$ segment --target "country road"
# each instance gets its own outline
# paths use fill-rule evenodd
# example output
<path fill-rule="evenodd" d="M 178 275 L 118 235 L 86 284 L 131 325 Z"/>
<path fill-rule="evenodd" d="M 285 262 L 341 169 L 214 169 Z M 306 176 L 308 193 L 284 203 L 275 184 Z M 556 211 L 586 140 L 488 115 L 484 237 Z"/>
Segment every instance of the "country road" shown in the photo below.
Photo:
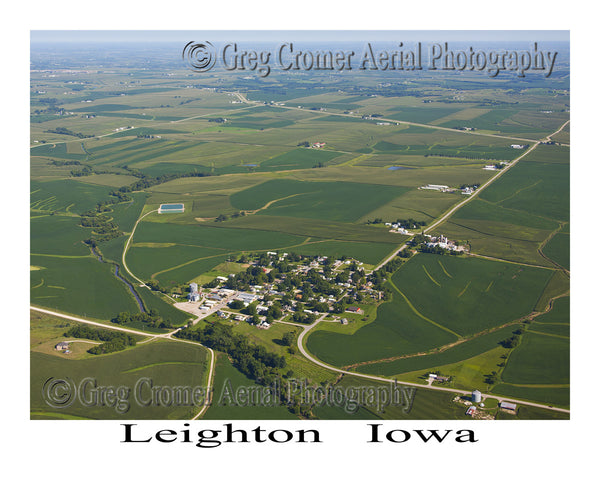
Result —
<path fill-rule="evenodd" d="M 173 334 L 180 330 L 179 328 L 163 334 L 154 334 L 115 326 L 99 322 L 92 321 L 46 309 L 39 308 L 29 305 L 31 310 L 70 320 L 103 328 L 149 337 L 149 339 L 138 343 L 139 344 L 160 338 L 189 344 L 205 348 L 209 351 L 210 358 L 208 371 L 207 388 L 207 392 L 212 392 L 212 386 L 214 382 L 215 359 L 215 355 L 212 349 L 197 342 L 172 337 Z M 191 420 L 195 420 L 204 414 L 210 405 L 210 402 L 206 402 L 198 413 Z M 85 342 L 84 340 L 75 340 L 79 342 Z"/>
<path fill-rule="evenodd" d="M 139 217 L 134 226 L 127 241 L 123 250 L 122 259 L 123 268 L 125 269 L 127 273 L 139 283 L 140 287 L 144 287 L 149 288 L 146 284 L 132 273 L 129 269 L 126 263 L 126 256 L 129 246 L 134 235 L 136 229 L 141 220 L 147 216 L 153 213 L 158 212 L 158 209 L 148 212 L 140 217 Z"/>
<path fill-rule="evenodd" d="M 300 352 L 309 360 L 319 366 L 326 369 L 337 373 L 359 377 L 371 380 L 397 384 L 424 389 L 450 392 L 462 395 L 471 395 L 471 391 L 457 389 L 445 387 L 440 387 L 396 380 L 396 379 L 385 378 L 356 372 L 352 372 L 340 369 L 327 364 L 315 358 L 304 348 L 303 339 L 316 325 L 322 321 L 327 314 L 324 314 L 312 324 L 308 326 L 302 325 L 296 325 L 304 328 L 297 340 L 297 345 Z M 489 398 L 501 401 L 510 401 L 521 405 L 525 405 L 567 413 L 571 412 L 567 409 L 559 408 L 537 403 L 514 399 L 504 396 L 498 396 L 491 394 L 482 394 L 482 398 Z"/>
<path fill-rule="evenodd" d="M 523 158 L 529 154 L 543 142 L 550 141 L 551 137 L 560 132 L 571 121 L 567 120 L 557 131 L 540 140 L 535 141 L 534 145 L 528 149 L 504 168 L 498 171 L 498 173 L 489 178 L 485 183 L 478 188 L 464 200 L 454 206 L 433 223 L 423 230 L 423 233 L 426 233 L 443 223 L 458 210 L 478 196 L 483 190 L 503 175 L 517 164 Z M 394 258 L 396 257 L 398 253 L 408 246 L 406 242 L 396 250 L 379 264 L 374 270 L 377 270 L 381 268 Z"/>
<path fill-rule="evenodd" d="M 410 122 L 378 118 L 378 120 L 393 122 L 399 124 L 420 126 L 433 129 L 451 131 L 455 133 L 459 133 L 531 142 L 534 144 L 504 168 L 491 177 L 469 196 L 452 207 L 422 231 L 426 233 L 432 231 L 447 220 L 457 211 L 475 198 L 486 188 L 512 168 L 533 151 L 543 142 L 550 141 L 552 137 L 562 131 L 570 121 L 566 121 L 557 131 L 540 140 L 536 140 L 496 135 L 470 131 L 458 131 L 454 129 Z M 303 343 L 306 336 L 320 323 L 330 321 L 325 319 L 327 313 L 321 316 L 312 325 L 304 325 L 281 321 L 276 322 L 293 325 L 303 329 L 297 339 L 298 348 L 304 357 L 313 363 L 327 370 L 346 375 L 350 375 L 376 381 L 400 384 L 424 389 L 445 391 L 463 395 L 470 395 L 470 391 L 399 381 L 393 379 L 343 370 L 325 363 L 314 357 L 306 350 Z M 166 333 L 154 334 L 85 319 L 33 306 L 29 306 L 31 310 L 99 327 L 149 337 L 142 343 L 161 338 L 201 346 L 208 349 L 210 358 L 209 363 L 207 385 L 210 391 L 214 382 L 215 354 L 213 350 L 197 342 L 174 338 L 173 334 L 180 330 L 179 328 Z M 126 256 L 138 225 L 145 217 L 159 211 L 155 209 L 148 212 L 138 218 L 125 244 L 122 255 L 122 266 L 129 275 L 142 287 L 149 288 L 144 281 L 135 276 L 129 268 L 126 262 Z M 190 309 L 198 307 L 184 304 L 174 304 L 177 308 L 195 316 L 194 324 L 223 307 L 228 299 L 224 299 L 208 311 L 201 313 Z M 487 394 L 483 397 L 499 400 L 508 400 L 523 405 L 569 413 L 569 410 L 536 403 Z M 408 247 L 408 243 L 404 243 L 378 265 L 373 270 L 379 269 L 396 257 L 399 252 Z M 241 93 L 233 93 L 240 100 L 250 106 L 242 108 L 251 108 L 262 103 L 248 101 Z M 211 405 L 208 401 L 192 419 L 196 419 L 202 416 Z M 315 111 L 311 113 L 356 117 L 356 115 Z M 279 106 L 273 106 L 277 108 L 295 109 L 295 107 Z M 181 122 L 206 115 L 177 120 Z M 110 133 L 99 137 L 111 135 Z"/>

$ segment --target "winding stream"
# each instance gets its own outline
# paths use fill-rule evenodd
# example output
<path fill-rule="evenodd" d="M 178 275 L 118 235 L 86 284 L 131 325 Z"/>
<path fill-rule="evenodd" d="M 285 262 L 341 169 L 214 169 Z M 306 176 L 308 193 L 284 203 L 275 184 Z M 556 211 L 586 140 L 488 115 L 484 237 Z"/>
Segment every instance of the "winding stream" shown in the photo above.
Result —
<path fill-rule="evenodd" d="M 131 283 L 119 275 L 119 265 L 115 263 L 115 270 L 114 274 L 119 280 L 126 284 L 129 289 L 137 302 L 141 312 L 147 313 L 143 303 L 137 292 L 136 292 Z M 91 250 L 94 255 L 101 263 L 107 263 L 103 259 L 101 255 L 96 251 L 96 249 L 92 247 Z"/>

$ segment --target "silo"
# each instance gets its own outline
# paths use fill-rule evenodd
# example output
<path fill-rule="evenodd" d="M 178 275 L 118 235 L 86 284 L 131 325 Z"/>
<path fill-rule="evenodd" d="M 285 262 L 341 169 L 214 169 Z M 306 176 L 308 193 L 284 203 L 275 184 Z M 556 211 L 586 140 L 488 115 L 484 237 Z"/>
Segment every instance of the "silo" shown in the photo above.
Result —
<path fill-rule="evenodd" d="M 480 403 L 482 398 L 481 392 L 477 390 L 474 390 L 472 393 L 472 401 L 475 403 Z"/>

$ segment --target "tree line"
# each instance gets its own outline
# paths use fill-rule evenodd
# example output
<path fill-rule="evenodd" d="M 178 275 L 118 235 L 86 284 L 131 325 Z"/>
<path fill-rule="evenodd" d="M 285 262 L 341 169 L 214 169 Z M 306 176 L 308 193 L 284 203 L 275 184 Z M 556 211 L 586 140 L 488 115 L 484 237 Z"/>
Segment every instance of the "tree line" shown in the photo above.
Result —
<path fill-rule="evenodd" d="M 66 337 L 84 338 L 104 342 L 99 345 L 94 346 L 87 350 L 90 353 L 96 355 L 110 353 L 123 350 L 129 346 L 136 346 L 136 341 L 134 337 L 124 332 L 113 331 L 100 329 L 95 329 L 85 325 L 78 325 L 71 328 L 63 334 Z"/>
<path fill-rule="evenodd" d="M 232 328 L 225 324 L 214 323 L 201 330 L 183 329 L 176 333 L 177 337 L 199 342 L 203 345 L 225 353 L 231 358 L 234 366 L 245 375 L 263 385 L 271 384 L 279 374 L 279 369 L 285 368 L 286 364 L 285 357 L 268 351 L 261 345 L 252 345 L 245 336 L 232 333 Z"/>
<path fill-rule="evenodd" d="M 133 313 L 125 311 L 121 312 L 115 317 L 110 320 L 113 322 L 121 325 L 133 322 L 139 322 L 154 328 L 163 328 L 167 329 L 173 327 L 169 319 L 166 320 L 161 317 L 156 309 L 150 309 L 149 312 L 141 312 Z"/>

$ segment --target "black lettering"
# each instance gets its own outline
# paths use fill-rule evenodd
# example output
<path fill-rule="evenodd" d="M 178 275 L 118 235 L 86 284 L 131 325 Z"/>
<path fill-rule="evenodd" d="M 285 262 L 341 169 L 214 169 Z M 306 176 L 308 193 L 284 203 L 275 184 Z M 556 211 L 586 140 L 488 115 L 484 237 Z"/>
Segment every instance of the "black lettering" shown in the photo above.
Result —
<path fill-rule="evenodd" d="M 145 440 L 132 440 L 132 436 L 131 435 L 133 426 L 138 425 L 136 424 L 122 424 L 125 428 L 125 439 L 120 443 L 146 443 L 151 441 L 151 437 Z"/>

